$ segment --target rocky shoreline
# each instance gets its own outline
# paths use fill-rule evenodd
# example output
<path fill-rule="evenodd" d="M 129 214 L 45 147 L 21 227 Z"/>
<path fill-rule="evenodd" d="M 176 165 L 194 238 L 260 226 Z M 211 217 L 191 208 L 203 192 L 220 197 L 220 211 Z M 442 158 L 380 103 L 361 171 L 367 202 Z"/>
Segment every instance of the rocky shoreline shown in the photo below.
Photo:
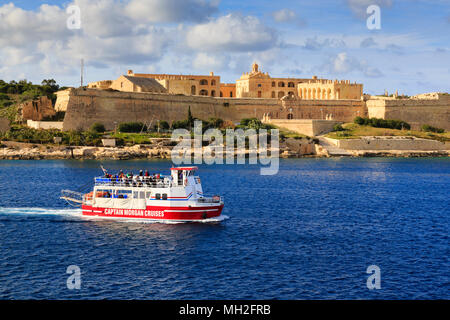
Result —
<path fill-rule="evenodd" d="M 89 159 L 98 160 L 121 160 L 144 159 L 170 159 L 173 146 L 163 144 L 139 145 L 119 147 L 66 146 L 54 145 L 44 145 L 25 143 L 6 141 L 2 141 L 0 145 L 0 160 L 45 160 L 70 159 L 85 160 Z M 328 153 L 326 149 L 310 140 L 304 139 L 288 139 L 284 142 L 280 143 L 279 152 L 280 158 L 319 157 L 334 157 Z M 450 156 L 450 151 L 431 151 L 409 150 L 375 150 L 371 151 L 365 150 L 352 150 L 350 157 L 446 157 Z M 235 157 L 240 153 L 235 150 L 233 156 Z M 248 150 L 244 150 L 244 155 L 248 155 Z M 223 156 L 227 156 L 224 151 Z"/>

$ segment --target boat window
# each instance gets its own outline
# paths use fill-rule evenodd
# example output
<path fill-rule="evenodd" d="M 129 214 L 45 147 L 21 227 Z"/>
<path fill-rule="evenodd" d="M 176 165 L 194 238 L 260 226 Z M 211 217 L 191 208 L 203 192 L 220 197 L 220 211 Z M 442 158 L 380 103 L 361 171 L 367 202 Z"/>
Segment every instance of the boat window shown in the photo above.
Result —
<path fill-rule="evenodd" d="M 132 195 L 132 191 L 130 190 L 117 190 L 117 194 L 113 197 L 118 198 L 124 198 L 122 199 L 130 198 Z"/>
<path fill-rule="evenodd" d="M 155 197 L 158 201 L 159 200 L 161 199 L 161 194 L 157 193 L 156 192 Z"/>
<path fill-rule="evenodd" d="M 106 189 L 97 189 L 95 197 L 96 196 L 98 198 L 111 198 L 112 196 L 112 190 Z"/>
<path fill-rule="evenodd" d="M 167 200 L 167 195 L 165 192 L 163 195 L 162 193 L 162 198 L 163 200 Z"/>
<path fill-rule="evenodd" d="M 146 192 L 146 197 L 147 199 L 151 197 L 151 192 Z"/>

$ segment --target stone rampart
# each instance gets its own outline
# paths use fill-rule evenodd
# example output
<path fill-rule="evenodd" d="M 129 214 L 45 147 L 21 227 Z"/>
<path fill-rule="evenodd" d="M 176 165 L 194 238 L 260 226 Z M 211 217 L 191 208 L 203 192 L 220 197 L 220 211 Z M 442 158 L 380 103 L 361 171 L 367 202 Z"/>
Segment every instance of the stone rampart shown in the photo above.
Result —
<path fill-rule="evenodd" d="M 422 125 L 426 124 L 445 129 L 446 130 L 450 130 L 450 99 L 447 97 L 442 97 L 439 99 L 406 99 L 384 100 L 367 100 L 368 117 L 372 117 L 396 120 L 402 120 L 408 122 L 414 130 L 420 129 Z"/>

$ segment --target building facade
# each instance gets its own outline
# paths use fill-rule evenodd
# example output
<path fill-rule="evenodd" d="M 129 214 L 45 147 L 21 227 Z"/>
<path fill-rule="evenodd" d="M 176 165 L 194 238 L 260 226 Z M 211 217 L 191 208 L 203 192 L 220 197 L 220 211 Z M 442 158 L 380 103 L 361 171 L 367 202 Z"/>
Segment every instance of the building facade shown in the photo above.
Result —
<path fill-rule="evenodd" d="M 222 83 L 220 85 L 220 97 L 229 98 L 235 98 L 236 96 L 236 84 L 232 83 L 226 83 L 228 84 Z"/>
<path fill-rule="evenodd" d="M 196 95 L 209 96 L 216 97 L 220 96 L 220 76 L 216 76 L 212 71 L 209 75 L 181 75 L 159 74 L 147 74 L 135 73 L 131 70 L 128 70 L 127 75 L 131 76 L 147 78 L 152 78 L 156 80 L 167 89 L 168 92 L 173 94 Z"/>
<path fill-rule="evenodd" d="M 196 95 L 227 98 L 247 98 L 280 99 L 285 97 L 308 100 L 339 100 L 344 99 L 359 100 L 363 99 L 363 84 L 352 83 L 348 80 L 336 80 L 318 79 L 315 75 L 311 78 L 274 78 L 260 70 L 258 64 L 254 63 L 251 72 L 245 72 L 235 83 L 220 83 L 220 76 L 214 75 L 213 71 L 208 75 L 189 75 L 151 74 L 135 73 L 129 69 L 126 75 L 114 81 L 108 80 L 94 82 L 88 84 L 88 88 L 103 89 L 111 88 L 120 91 L 143 92 L 130 82 L 130 78 L 143 79 L 152 79 L 164 87 L 167 93 L 189 95 L 189 96 Z M 155 87 L 154 92 L 163 92 L 161 91 Z M 125 82 L 119 86 L 120 82 Z"/>
<path fill-rule="evenodd" d="M 271 78 L 267 72 L 265 73 L 260 70 L 258 64 L 254 63 L 251 72 L 243 73 L 241 77 L 236 82 L 236 98 L 267 98 L 280 99 L 287 95 L 297 97 L 298 94 L 297 85 L 308 81 L 310 79 L 298 78 Z"/>
<path fill-rule="evenodd" d="M 299 99 L 314 100 L 335 100 L 346 99 L 359 100 L 363 99 L 363 85 L 361 84 L 352 83 L 348 80 L 335 80 L 317 79 L 317 77 L 313 77 L 313 79 L 303 83 L 299 83 L 297 86 L 298 91 L 297 94 Z"/>
<path fill-rule="evenodd" d="M 109 88 L 115 90 L 129 92 L 138 92 L 159 93 L 167 93 L 167 89 L 154 79 L 150 78 L 137 77 L 131 76 L 121 76 L 116 80 L 112 81 L 112 83 Z"/>

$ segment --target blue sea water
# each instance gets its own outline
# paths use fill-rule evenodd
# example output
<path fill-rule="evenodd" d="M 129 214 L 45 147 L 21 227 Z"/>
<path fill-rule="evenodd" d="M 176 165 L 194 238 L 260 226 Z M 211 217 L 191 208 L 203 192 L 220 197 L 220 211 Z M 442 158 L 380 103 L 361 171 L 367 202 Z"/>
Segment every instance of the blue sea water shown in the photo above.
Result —
<path fill-rule="evenodd" d="M 225 195 L 224 215 L 230 218 L 218 224 L 191 223 L 181 224 L 142 223 L 87 219 L 58 199 L 61 189 L 77 189 L 91 182 L 94 175 L 101 175 L 98 161 L 0 161 L 0 299 L 450 299 L 449 222 L 450 159 L 388 159 L 382 158 L 334 159 L 293 159 L 281 161 L 279 173 L 273 176 L 261 176 L 257 165 L 202 165 L 199 172 L 206 193 Z M 148 168 L 154 171 L 168 171 L 172 163 L 165 161 L 110 161 L 102 164 L 111 170 Z M 69 290 L 66 286 L 68 265 L 78 265 L 81 271 L 81 289 Z M 375 264 L 381 269 L 381 289 L 368 290 L 366 268 Z"/>

